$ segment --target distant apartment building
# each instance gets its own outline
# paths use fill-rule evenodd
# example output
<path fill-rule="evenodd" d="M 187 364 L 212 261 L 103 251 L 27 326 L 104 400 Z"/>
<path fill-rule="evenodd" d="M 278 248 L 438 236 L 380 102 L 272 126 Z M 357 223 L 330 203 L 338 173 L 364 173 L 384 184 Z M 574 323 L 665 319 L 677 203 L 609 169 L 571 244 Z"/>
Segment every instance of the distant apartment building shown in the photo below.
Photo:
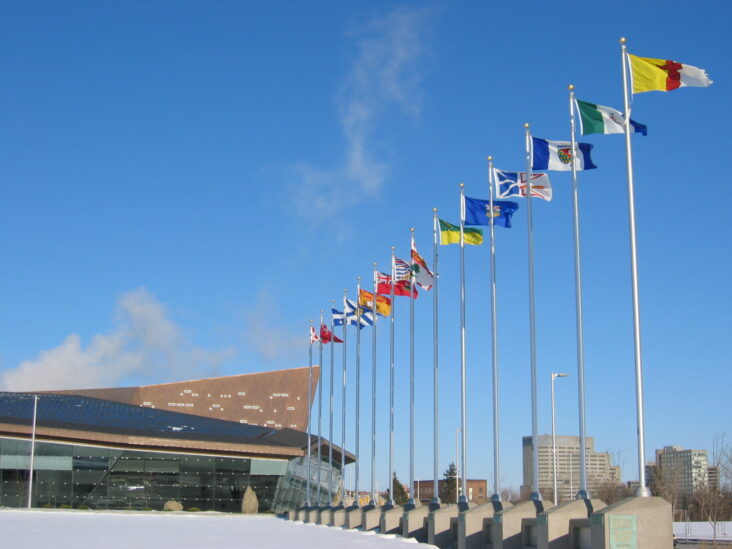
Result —
<path fill-rule="evenodd" d="M 718 468 L 710 467 L 706 450 L 694 450 L 673 446 L 667 446 L 655 451 L 656 459 L 656 480 L 654 484 L 657 489 L 661 489 L 661 485 L 671 489 L 680 495 L 690 495 L 696 491 L 707 486 L 718 486 L 719 479 Z"/>
<path fill-rule="evenodd" d="M 574 499 L 579 488 L 580 482 L 580 442 L 578 436 L 556 436 L 556 447 L 557 469 L 556 473 L 558 502 Z M 615 484 L 620 482 L 620 467 L 612 464 L 610 453 L 594 451 L 594 437 L 586 437 L 586 466 L 588 490 L 591 494 L 599 487 L 608 483 Z M 552 441 L 551 435 L 540 435 L 538 441 L 539 490 L 545 494 L 553 494 L 553 487 L 554 483 Z M 530 493 L 533 480 L 532 461 L 533 446 L 531 437 L 526 435 L 523 439 L 523 484 L 521 488 L 522 494 Z"/>

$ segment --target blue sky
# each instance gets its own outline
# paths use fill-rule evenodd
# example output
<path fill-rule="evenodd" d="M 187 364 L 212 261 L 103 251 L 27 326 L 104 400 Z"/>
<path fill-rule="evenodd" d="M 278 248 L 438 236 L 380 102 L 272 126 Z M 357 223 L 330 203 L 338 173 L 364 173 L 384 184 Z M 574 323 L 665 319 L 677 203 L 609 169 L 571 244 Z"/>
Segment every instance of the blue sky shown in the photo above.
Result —
<path fill-rule="evenodd" d="M 357 275 L 370 280 L 372 261 L 386 268 L 392 244 L 406 258 L 412 226 L 421 252 L 431 264 L 432 207 L 449 222 L 458 220 L 458 182 L 470 196 L 487 197 L 487 155 L 502 169 L 524 169 L 523 124 L 529 121 L 536 137 L 568 139 L 567 85 L 573 82 L 579 99 L 622 109 L 619 37 L 626 36 L 632 54 L 676 60 L 706 69 L 715 82 L 710 88 L 635 95 L 633 118 L 649 126 L 649 137 L 634 137 L 642 331 L 646 390 L 646 453 L 667 444 L 709 449 L 715 435 L 730 431 L 729 368 L 730 182 L 726 167 L 731 142 L 729 2 L 612 3 L 599 8 L 586 3 L 380 2 L 37 2 L 5 2 L 0 9 L 0 254 L 2 258 L 0 324 L 0 386 L 11 391 L 150 383 L 307 365 L 307 325 L 347 288 L 354 295 Z M 626 481 L 637 478 L 637 463 L 627 200 L 623 137 L 589 135 L 598 169 L 579 175 L 585 308 L 587 425 L 598 449 L 612 451 Z M 549 380 L 552 370 L 571 373 L 558 382 L 558 433 L 577 434 L 577 405 L 570 175 L 551 173 L 555 200 L 534 204 L 540 431 L 550 432 Z M 530 433 L 526 220 L 523 202 L 511 230 L 497 229 L 502 472 L 504 485 L 521 485 L 521 437 Z M 467 249 L 468 407 L 468 477 L 490 479 L 492 464 L 488 247 Z M 459 423 L 458 248 L 440 249 L 440 471 L 454 458 L 455 430 Z M 425 291 L 416 304 L 418 478 L 432 478 L 432 297 Z M 408 479 L 408 302 L 397 302 L 397 474 Z M 387 479 L 388 331 L 384 321 L 378 330 L 378 479 L 383 488 Z M 363 419 L 370 417 L 370 332 L 363 331 Z M 361 448 L 367 453 L 369 422 L 363 421 Z M 353 380 L 353 337 L 349 334 L 349 378 Z M 348 448 L 353 445 L 350 392 Z"/>

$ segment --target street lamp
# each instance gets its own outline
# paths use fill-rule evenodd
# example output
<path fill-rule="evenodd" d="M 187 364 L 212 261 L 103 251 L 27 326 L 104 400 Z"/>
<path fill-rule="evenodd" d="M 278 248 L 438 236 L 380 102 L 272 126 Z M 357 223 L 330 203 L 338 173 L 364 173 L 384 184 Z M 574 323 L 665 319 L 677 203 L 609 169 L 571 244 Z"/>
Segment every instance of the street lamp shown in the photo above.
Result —
<path fill-rule="evenodd" d="M 557 494 L 557 469 L 556 450 L 555 405 L 555 379 L 559 377 L 568 377 L 569 374 L 565 373 L 559 373 L 551 372 L 551 396 L 552 418 L 552 446 L 553 468 L 553 481 L 554 503 L 558 505 Z"/>

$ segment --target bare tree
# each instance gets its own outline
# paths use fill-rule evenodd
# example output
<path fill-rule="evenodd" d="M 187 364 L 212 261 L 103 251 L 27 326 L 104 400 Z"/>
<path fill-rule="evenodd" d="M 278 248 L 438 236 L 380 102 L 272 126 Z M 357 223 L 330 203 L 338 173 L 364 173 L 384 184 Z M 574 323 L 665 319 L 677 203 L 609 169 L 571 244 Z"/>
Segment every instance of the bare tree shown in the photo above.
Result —
<path fill-rule="evenodd" d="M 609 505 L 633 495 L 634 493 L 634 489 L 625 484 L 619 483 L 612 483 L 608 482 L 599 486 L 594 490 L 592 495 Z"/>
<path fill-rule="evenodd" d="M 730 493 L 725 489 L 728 485 L 729 479 L 727 471 L 732 450 L 725 440 L 725 434 L 714 436 L 710 462 L 710 467 L 716 467 L 720 474 L 724 474 L 724 480 L 720 479 L 721 486 L 714 485 L 709 482 L 702 488 L 694 492 L 691 499 L 693 509 L 700 519 L 709 522 L 713 529 L 713 548 L 717 548 L 717 531 L 718 523 L 727 519 L 732 511 L 732 498 Z"/>

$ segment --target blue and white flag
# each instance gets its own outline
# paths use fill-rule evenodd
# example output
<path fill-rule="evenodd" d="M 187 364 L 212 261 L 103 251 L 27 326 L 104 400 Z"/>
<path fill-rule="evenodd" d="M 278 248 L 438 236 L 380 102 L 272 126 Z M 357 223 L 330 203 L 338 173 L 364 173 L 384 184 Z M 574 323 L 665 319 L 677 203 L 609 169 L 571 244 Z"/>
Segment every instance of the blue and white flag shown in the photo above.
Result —
<path fill-rule="evenodd" d="M 508 201 L 493 201 L 493 210 L 491 214 L 490 204 L 490 200 L 467 197 L 466 195 L 465 200 L 465 207 L 466 213 L 464 221 L 465 225 L 490 225 L 490 221 L 492 216 L 494 225 L 507 228 L 511 228 L 511 218 L 513 214 L 519 207 L 518 202 Z"/>
<path fill-rule="evenodd" d="M 527 172 L 510 172 L 494 169 L 494 178 L 497 198 L 522 197 L 526 198 L 526 192 Z M 547 201 L 551 201 L 552 197 L 552 189 L 548 175 L 543 173 L 531 173 L 532 197 L 537 198 L 541 198 Z"/>
<path fill-rule="evenodd" d="M 345 298 L 345 316 L 349 324 L 355 326 L 359 324 L 359 316 L 358 312 L 359 306 L 355 303 Z M 365 309 L 361 307 L 360 310 L 360 328 L 367 326 L 373 326 L 373 315 L 371 309 Z"/>
<path fill-rule="evenodd" d="M 573 157 L 571 143 L 564 141 L 550 141 L 538 138 L 532 136 L 532 169 L 539 170 L 568 171 L 572 170 L 571 163 Z M 588 143 L 576 143 L 576 153 L 575 164 L 576 170 L 596 169 L 598 167 L 593 163 L 590 155 L 593 145 Z"/>
<path fill-rule="evenodd" d="M 343 326 L 346 320 L 346 315 L 342 312 L 332 307 L 331 312 L 332 310 L 333 326 Z"/>

